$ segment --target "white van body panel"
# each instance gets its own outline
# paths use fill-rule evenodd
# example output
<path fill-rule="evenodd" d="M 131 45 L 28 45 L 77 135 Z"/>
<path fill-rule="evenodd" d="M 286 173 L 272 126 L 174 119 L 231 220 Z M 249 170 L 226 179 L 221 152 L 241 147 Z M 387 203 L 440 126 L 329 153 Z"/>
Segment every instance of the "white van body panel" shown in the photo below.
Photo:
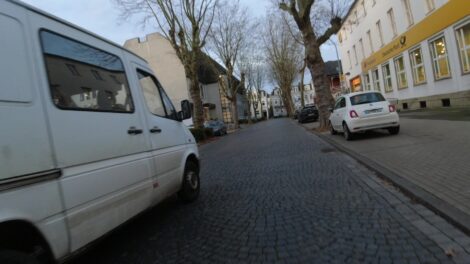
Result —
<path fill-rule="evenodd" d="M 63 256 L 69 252 L 68 235 L 65 218 L 63 214 L 63 209 L 60 192 L 60 186 L 55 180 L 19 188 L 12 189 L 0 192 L 0 223 L 15 220 L 23 221 L 33 223 L 36 227 L 44 236 L 49 243 L 54 256 L 58 257 Z"/>
<path fill-rule="evenodd" d="M 8 2 L 0 1 L 0 35 L 9 37 L 2 37 L 0 41 L 0 56 L 1 60 L 0 67 L 0 118 L 1 122 L 0 129 L 0 180 L 32 173 L 49 170 L 55 167 L 44 113 L 38 92 L 39 84 L 34 81 L 36 74 L 30 60 L 32 54 L 30 37 L 26 11 Z"/>
<path fill-rule="evenodd" d="M 136 72 L 137 68 L 153 74 L 144 60 L 117 46 L 96 36 L 19 2 L 8 0 L 0 2 L 0 34 L 10 37 L 1 39 L 0 62 L 0 140 L 0 224 L 13 220 L 30 223 L 40 232 L 55 258 L 61 260 L 158 202 L 178 191 L 181 187 L 185 165 L 189 156 L 200 158 L 194 138 L 182 122 L 152 115 L 148 110 Z M 67 68 L 61 69 L 68 58 L 43 53 L 41 31 L 54 34 L 118 57 L 124 68 L 124 76 L 131 95 L 134 109 L 130 112 L 106 112 L 102 111 L 61 109 L 54 102 L 51 90 L 56 84 L 77 85 Z M 38 176 L 38 181 L 21 181 L 19 185 L 11 185 L 10 182 Z M 156 126 L 162 129 L 162 133 L 151 133 L 150 129 Z M 140 129 L 142 133 L 128 134 L 130 128 Z M 54 83 L 50 82 L 51 69 L 55 75 Z"/>

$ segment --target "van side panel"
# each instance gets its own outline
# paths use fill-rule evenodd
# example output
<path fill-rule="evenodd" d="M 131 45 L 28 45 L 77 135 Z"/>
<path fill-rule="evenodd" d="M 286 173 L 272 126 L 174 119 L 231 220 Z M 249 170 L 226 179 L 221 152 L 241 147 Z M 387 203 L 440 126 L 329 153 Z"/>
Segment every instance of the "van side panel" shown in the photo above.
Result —
<path fill-rule="evenodd" d="M 37 90 L 38 86 L 30 59 L 32 55 L 28 30 L 28 25 L 25 10 L 5 1 L 0 1 L 0 57 L 0 174 L 0 182 L 8 178 L 49 170 L 54 168 L 53 156 L 45 122 L 45 116 Z"/>
<path fill-rule="evenodd" d="M 37 13 L 31 11 L 30 18 L 34 43 L 38 50 L 34 58 L 41 74 L 40 82 L 43 86 L 44 104 L 47 110 L 53 146 L 57 161 L 57 167 L 63 171 L 60 181 L 70 237 L 70 251 L 72 252 L 82 247 L 116 227 L 145 209 L 150 205 L 150 194 L 152 187 L 150 176 L 152 167 L 149 152 L 149 143 L 145 134 L 138 101 L 133 88 L 129 87 L 134 107 L 133 111 L 95 111 L 94 108 L 76 109 L 80 107 L 86 108 L 88 103 L 95 103 L 100 97 L 100 92 L 105 91 L 112 85 L 127 85 L 128 73 L 107 71 L 106 66 L 116 62 L 125 64 L 123 50 L 97 38 Z M 78 46 L 91 53 L 91 59 L 84 62 L 79 60 L 85 56 L 73 57 L 75 53 L 60 54 Z M 66 96 L 68 101 L 74 99 L 74 108 L 61 108 L 59 104 Z M 58 39 L 49 42 L 51 46 L 45 48 L 44 35 Z M 90 93 L 74 94 L 81 89 L 90 89 Z M 129 133 L 133 129 L 142 129 L 141 133 Z M 64 92 L 65 96 L 56 97 L 57 92 Z"/>

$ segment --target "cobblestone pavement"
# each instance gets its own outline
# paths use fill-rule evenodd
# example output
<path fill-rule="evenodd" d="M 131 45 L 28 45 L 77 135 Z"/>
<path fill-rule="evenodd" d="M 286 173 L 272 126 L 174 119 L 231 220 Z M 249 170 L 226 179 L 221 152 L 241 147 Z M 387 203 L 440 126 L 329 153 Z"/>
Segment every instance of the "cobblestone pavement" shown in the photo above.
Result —
<path fill-rule="evenodd" d="M 256 124 L 201 147 L 200 151 L 203 159 L 201 196 L 197 202 L 185 206 L 175 199 L 171 199 L 126 225 L 74 260 L 77 263 L 417 263 L 469 263 L 470 239 L 424 207 L 413 202 L 349 157 L 334 150 L 331 146 L 288 119 L 277 119 Z"/>
<path fill-rule="evenodd" d="M 401 125 L 400 134 L 392 137 L 386 130 L 378 130 L 358 135 L 354 141 L 347 141 L 340 135 L 332 136 L 327 133 L 323 134 L 335 142 L 379 164 L 415 184 L 440 199 L 451 205 L 464 214 L 470 215 L 470 122 L 466 121 L 433 120 L 429 119 L 408 118 L 411 114 L 407 113 L 400 120 Z M 458 117 L 460 113 L 453 114 L 448 111 L 443 113 L 451 119 Z M 318 123 L 308 123 L 306 127 L 313 127 Z M 420 114 L 426 114 L 432 117 L 432 112 L 420 112 Z M 470 226 L 469 222 L 465 223 Z"/>

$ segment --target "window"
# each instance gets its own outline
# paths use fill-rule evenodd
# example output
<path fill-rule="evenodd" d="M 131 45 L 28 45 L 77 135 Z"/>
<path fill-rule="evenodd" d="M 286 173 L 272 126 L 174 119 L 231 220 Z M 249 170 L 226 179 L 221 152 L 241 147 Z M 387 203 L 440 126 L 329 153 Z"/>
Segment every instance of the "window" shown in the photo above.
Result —
<path fill-rule="evenodd" d="M 150 112 L 158 116 L 165 117 L 166 114 L 163 103 L 156 83 L 151 75 L 142 71 L 137 72 L 139 80 L 146 102 L 148 108 Z"/>
<path fill-rule="evenodd" d="M 53 103 L 58 107 L 62 109 L 75 110 L 100 111 L 123 112 L 133 112 L 134 108 L 123 65 L 119 57 L 73 40 L 48 31 L 44 30 L 40 32 L 43 53 L 47 70 L 48 79 Z M 79 76 L 79 72 L 83 72 L 94 71 L 115 75 L 123 81 L 121 84 L 111 81 L 96 82 L 92 74 L 87 75 L 80 78 L 72 78 L 72 76 Z"/>
<path fill-rule="evenodd" d="M 402 3 L 406 14 L 408 25 L 409 26 L 411 26 L 414 22 L 413 16 L 409 0 L 402 0 Z"/>
<path fill-rule="evenodd" d="M 372 93 L 366 93 L 350 97 L 350 101 L 352 105 L 357 105 L 373 103 L 377 102 L 381 102 L 385 101 L 385 98 L 379 93 L 374 93 L 376 92 Z"/>
<path fill-rule="evenodd" d="M 396 73 L 398 84 L 398 89 L 403 89 L 408 87 L 404 62 L 403 56 L 402 56 L 395 58 L 394 61 Z"/>
<path fill-rule="evenodd" d="M 427 9 L 428 13 L 434 10 L 435 7 L 434 0 L 425 0 L 426 2 Z"/>
<path fill-rule="evenodd" d="M 365 53 L 364 47 L 362 39 L 360 39 L 359 42 L 361 50 L 362 55 L 361 58 L 365 58 L 366 54 Z"/>
<path fill-rule="evenodd" d="M 354 21 L 356 25 L 357 27 L 359 23 L 358 13 L 356 9 L 354 12 L 355 21 Z"/>
<path fill-rule="evenodd" d="M 356 66 L 358 63 L 358 59 L 356 47 L 357 46 L 353 45 L 354 58 L 354 62 Z"/>
<path fill-rule="evenodd" d="M 430 42 L 431 56 L 432 56 L 434 75 L 436 80 L 446 78 L 451 76 L 450 71 L 445 40 L 444 36 L 442 36 Z"/>
<path fill-rule="evenodd" d="M 351 57 L 349 49 L 347 52 L 349 65 L 349 68 L 352 69 L 352 64 Z"/>
<path fill-rule="evenodd" d="M 118 80 L 116 76 L 114 75 L 110 75 L 110 77 L 115 83 L 120 85 L 121 83 L 122 85 L 122 82 Z"/>
<path fill-rule="evenodd" d="M 467 23 L 467 24 L 456 30 L 456 34 L 459 50 L 461 65 L 463 73 L 470 73 L 470 23 Z"/>
<path fill-rule="evenodd" d="M 344 97 L 342 97 L 340 98 L 336 101 L 334 109 L 337 109 L 346 107 L 346 101 Z"/>
<path fill-rule="evenodd" d="M 364 89 L 365 91 L 369 91 L 371 90 L 371 86 L 370 77 L 368 73 L 365 73 L 363 79 L 364 77 L 364 87 L 365 85 Z"/>
<path fill-rule="evenodd" d="M 158 81 L 150 74 L 140 70 L 137 70 L 137 73 L 142 90 L 143 91 L 147 106 L 150 112 L 158 116 L 165 117 L 176 120 L 177 118 L 177 114 L 175 109 L 170 100 L 163 89 Z"/>
<path fill-rule="evenodd" d="M 80 95 L 80 101 L 90 100 L 92 97 L 92 89 L 90 88 L 85 87 L 81 87 L 82 91 L 83 91 Z M 93 97 L 96 98 L 96 96 Z"/>
<path fill-rule="evenodd" d="M 413 81 L 415 85 L 418 85 L 426 82 L 426 77 L 421 47 L 418 47 L 418 48 L 411 50 L 409 54 L 412 69 L 413 77 Z"/>
<path fill-rule="evenodd" d="M 367 35 L 369 43 L 370 50 L 370 54 L 372 54 L 374 50 L 373 45 L 371 34 L 370 30 L 368 30 L 367 33 Z"/>
<path fill-rule="evenodd" d="M 391 92 L 393 91 L 392 80 L 391 72 L 389 63 L 382 65 L 383 78 L 384 80 L 384 89 L 386 93 Z"/>
<path fill-rule="evenodd" d="M 376 0 L 372 0 L 372 6 L 375 6 L 376 2 Z"/>
<path fill-rule="evenodd" d="M 376 25 L 379 36 L 380 44 L 380 46 L 383 46 L 384 45 L 383 36 L 381 24 L 380 20 L 376 22 Z"/>
<path fill-rule="evenodd" d="M 96 80 L 103 80 L 103 79 L 99 73 L 99 72 L 95 70 L 91 70 L 92 73 Z"/>
<path fill-rule="evenodd" d="M 379 72 L 378 68 L 375 68 L 372 72 L 372 77 L 374 85 L 374 90 L 379 91 L 381 91 L 380 84 Z"/>
<path fill-rule="evenodd" d="M 392 30 L 394 38 L 397 34 L 397 31 L 395 19 L 393 9 L 390 9 L 387 13 L 388 15 Z"/>
<path fill-rule="evenodd" d="M 80 75 L 76 67 L 74 66 L 76 65 L 68 64 L 66 62 L 66 65 L 69 70 L 72 74 L 72 75 L 76 76 L 80 76 Z"/>
<path fill-rule="evenodd" d="M 367 14 L 364 0 L 361 2 L 362 9 L 363 7 L 364 16 L 364 18 Z"/>

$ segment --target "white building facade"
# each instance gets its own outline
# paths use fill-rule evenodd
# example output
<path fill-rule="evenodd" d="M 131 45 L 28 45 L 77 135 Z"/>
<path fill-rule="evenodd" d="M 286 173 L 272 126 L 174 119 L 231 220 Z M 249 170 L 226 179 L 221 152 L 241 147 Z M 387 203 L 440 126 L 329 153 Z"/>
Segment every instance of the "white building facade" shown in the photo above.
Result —
<path fill-rule="evenodd" d="M 314 88 L 313 83 L 308 83 L 310 84 L 304 84 L 304 105 L 311 105 L 315 104 L 315 92 Z M 292 96 L 293 103 L 295 110 L 297 110 L 301 109 L 302 105 L 301 104 L 301 93 L 299 85 L 294 85 L 296 86 L 292 86 L 291 94 Z"/>
<path fill-rule="evenodd" d="M 280 88 L 275 88 L 272 93 L 270 97 L 270 105 L 272 109 L 272 116 L 275 118 L 279 117 L 283 117 L 287 116 L 287 111 L 285 107 L 282 99 L 281 90 Z"/>
<path fill-rule="evenodd" d="M 398 99 L 397 107 L 401 109 L 413 109 L 431 107 L 464 106 L 470 106 L 470 2 L 466 0 L 355 0 L 338 34 L 343 71 L 347 79 L 348 86 L 351 91 L 375 90 L 380 91 L 389 99 Z"/>

